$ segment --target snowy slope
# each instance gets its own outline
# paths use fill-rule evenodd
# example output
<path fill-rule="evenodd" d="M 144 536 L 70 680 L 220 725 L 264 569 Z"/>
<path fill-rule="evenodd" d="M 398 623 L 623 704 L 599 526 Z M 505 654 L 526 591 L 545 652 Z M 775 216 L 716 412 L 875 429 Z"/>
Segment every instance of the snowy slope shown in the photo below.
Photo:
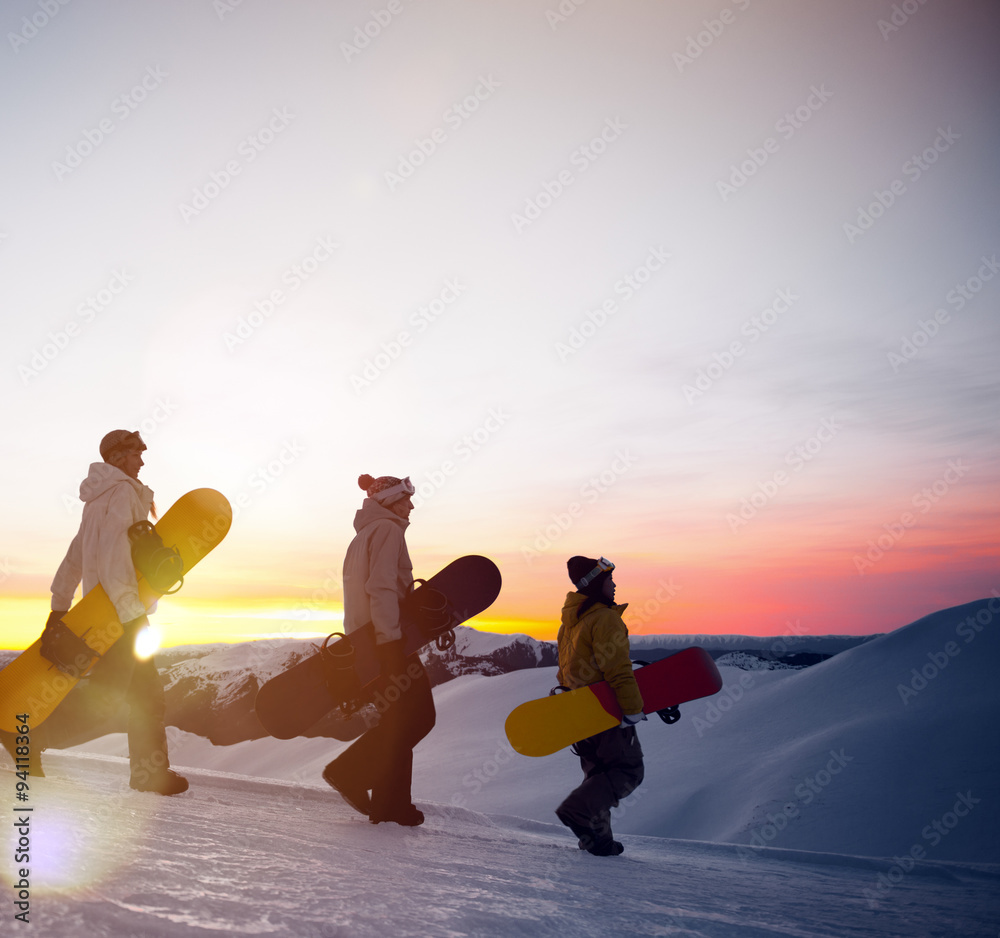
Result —
<path fill-rule="evenodd" d="M 28 934 L 46 938 L 94 938 L 244 935 L 277 935 L 292 938 L 410 938 L 477 936 L 687 936 L 691 938 L 820 936 L 866 938 L 929 936 L 995 936 L 1000 925 L 995 902 L 1000 874 L 968 865 L 917 863 L 895 882 L 891 861 L 762 849 L 748 862 L 721 845 L 632 836 L 624 838 L 628 852 L 621 858 L 594 858 L 576 849 L 559 826 L 426 803 L 427 823 L 417 829 L 370 825 L 328 790 L 203 771 L 194 772 L 191 791 L 171 799 L 131 792 L 124 783 L 124 763 L 93 756 L 57 753 L 50 762 L 58 777 L 37 781 L 30 792 L 37 810 L 32 819 Z M 879 893 L 880 875 L 889 885 Z"/>
<path fill-rule="evenodd" d="M 39 821 L 55 818 L 79 850 L 92 850 L 98 884 L 80 894 L 66 885 L 36 899 L 40 934 L 179 934 L 180 926 L 242 934 L 351 935 L 677 934 L 682 935 L 992 935 L 1000 934 L 1000 753 L 996 744 L 998 636 L 995 599 L 942 611 L 807 669 L 747 671 L 725 667 L 721 694 L 682 707 L 683 719 L 672 727 L 653 719 L 640 727 L 647 762 L 646 781 L 615 813 L 615 831 L 628 847 L 624 858 L 603 860 L 580 854 L 551 811 L 579 780 L 579 766 L 568 750 L 540 760 L 513 754 L 503 735 L 503 719 L 516 703 L 545 693 L 554 681 L 553 667 L 490 676 L 466 675 L 435 688 L 439 724 L 416 752 L 414 793 L 430 820 L 417 831 L 372 829 L 320 783 L 320 769 L 344 745 L 327 739 L 256 740 L 225 746 L 170 728 L 173 763 L 191 767 L 192 791 L 172 800 L 138 795 L 124 788 L 128 767 L 115 756 L 100 758 L 75 750 L 44 755 L 49 778 L 35 782 Z M 114 735 L 87 745 L 89 751 L 124 755 L 124 738 Z M 101 874 L 98 859 L 114 856 L 128 866 Z"/>
<path fill-rule="evenodd" d="M 920 847 L 934 860 L 1000 861 L 1000 757 L 994 728 L 1000 717 L 1000 691 L 994 677 L 1000 649 L 1000 634 L 992 620 L 976 632 L 976 617 L 992 616 L 985 601 L 937 613 L 807 669 L 748 671 L 723 666 L 724 688 L 717 696 L 682 706 L 682 721 L 670 727 L 654 718 L 639 727 L 646 756 L 646 782 L 621 807 L 615 830 L 668 837 L 888 857 Z M 417 797 L 487 813 L 515 814 L 547 822 L 564 795 L 579 782 L 579 764 L 568 750 L 537 760 L 513 753 L 502 730 L 507 713 L 522 700 L 544 695 L 555 682 L 555 668 L 539 668 L 490 677 L 466 675 L 435 688 L 439 724 L 416 752 L 414 784 Z M 308 782 L 317 782 L 322 767 L 345 745 L 328 739 L 254 740 L 222 748 L 171 728 L 171 753 L 175 763 Z M 974 800 L 962 821 L 942 834 L 932 825 L 949 816 L 962 795 Z M 943 653 L 949 662 L 919 693 L 910 693 L 914 669 L 932 671 Z M 126 743 L 119 735 L 87 744 L 87 750 L 123 755 Z"/>

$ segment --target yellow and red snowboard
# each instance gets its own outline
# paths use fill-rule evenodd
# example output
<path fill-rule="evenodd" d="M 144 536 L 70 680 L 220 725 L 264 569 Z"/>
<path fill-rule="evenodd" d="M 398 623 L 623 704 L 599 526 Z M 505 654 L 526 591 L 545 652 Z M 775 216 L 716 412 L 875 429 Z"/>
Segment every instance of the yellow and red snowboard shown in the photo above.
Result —
<path fill-rule="evenodd" d="M 41 655 L 41 638 L 0 671 L 0 730 L 14 732 L 19 723 L 17 716 L 26 714 L 32 727 L 38 726 L 46 719 L 99 658 L 78 676 L 60 670 Z M 165 546 L 175 548 L 181 557 L 185 575 L 226 536 L 232 521 L 231 506 L 223 494 L 204 487 L 185 494 L 160 518 L 155 527 Z M 100 655 L 104 654 L 124 632 L 113 605 L 99 584 L 92 589 L 61 619 L 69 629 Z M 139 598 L 148 610 L 162 594 L 137 571 Z"/>
<path fill-rule="evenodd" d="M 515 708 L 505 722 L 506 735 L 513 749 L 526 756 L 545 756 L 620 724 L 623 716 L 612 687 L 603 681 L 591 685 L 529 701 Z M 636 669 L 635 677 L 642 695 L 645 714 L 668 711 L 682 703 L 717 693 L 722 688 L 722 679 L 712 657 L 705 649 L 695 646 Z"/>

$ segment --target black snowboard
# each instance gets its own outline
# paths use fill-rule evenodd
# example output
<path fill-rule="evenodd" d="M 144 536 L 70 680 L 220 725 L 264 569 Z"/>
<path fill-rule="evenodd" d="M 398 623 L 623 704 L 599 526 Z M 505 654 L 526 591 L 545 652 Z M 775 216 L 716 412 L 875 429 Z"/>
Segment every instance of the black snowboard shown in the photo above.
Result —
<path fill-rule="evenodd" d="M 255 698 L 255 712 L 262 726 L 273 737 L 286 739 L 305 734 L 335 708 L 342 708 L 344 719 L 324 721 L 324 732 L 341 739 L 352 739 L 378 720 L 370 701 L 373 682 L 379 675 L 374 626 L 370 623 L 348 635 L 331 635 L 317 652 L 263 684 Z M 454 628 L 488 608 L 500 593 L 501 573 L 492 561 L 482 556 L 470 555 L 455 560 L 426 582 L 416 581 L 418 585 L 401 605 L 401 622 L 406 654 L 413 654 L 434 640 L 446 646 Z"/>

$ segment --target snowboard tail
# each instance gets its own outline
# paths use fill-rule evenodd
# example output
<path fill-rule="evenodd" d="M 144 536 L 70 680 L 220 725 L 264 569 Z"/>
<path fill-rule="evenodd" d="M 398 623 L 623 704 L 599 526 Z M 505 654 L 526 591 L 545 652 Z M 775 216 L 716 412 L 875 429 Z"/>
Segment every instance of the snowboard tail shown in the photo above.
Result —
<path fill-rule="evenodd" d="M 521 704 L 510 713 L 505 724 L 506 735 L 513 749 L 523 755 L 537 757 L 551 754 L 588 737 L 620 725 L 623 714 L 611 685 L 604 681 Z M 717 693 L 722 688 L 722 680 L 714 661 L 705 649 L 695 646 L 636 669 L 635 677 L 643 699 L 643 712 L 649 714 L 674 708 L 682 703 Z"/>
<path fill-rule="evenodd" d="M 80 666 L 61 669 L 42 655 L 42 640 L 38 639 L 0 672 L 0 730 L 14 732 L 19 723 L 18 716 L 26 716 L 31 727 L 42 724 L 76 685 L 124 633 L 115 608 L 100 585 L 93 588 L 62 617 L 62 621 L 71 633 L 84 641 L 98 656 L 86 662 L 86 656 L 75 658 Z M 224 495 L 211 489 L 203 488 L 186 493 L 159 519 L 154 528 L 166 547 L 177 552 L 185 575 L 221 542 L 228 532 L 232 519 L 231 507 Z M 166 592 L 153 586 L 141 573 L 137 572 L 139 598 L 147 610 Z"/>

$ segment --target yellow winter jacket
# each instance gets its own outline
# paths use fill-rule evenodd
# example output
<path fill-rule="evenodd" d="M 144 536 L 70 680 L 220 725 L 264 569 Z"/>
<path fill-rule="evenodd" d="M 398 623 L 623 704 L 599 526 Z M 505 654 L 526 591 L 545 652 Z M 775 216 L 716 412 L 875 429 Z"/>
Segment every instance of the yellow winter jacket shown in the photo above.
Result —
<path fill-rule="evenodd" d="M 557 638 L 559 663 L 558 678 L 560 684 L 573 689 L 606 680 L 613 688 L 623 712 L 630 715 L 642 712 L 643 706 L 642 697 L 635 679 L 629 655 L 628 631 L 621 616 L 628 604 L 610 606 L 600 603 L 593 605 L 579 619 L 577 610 L 587 597 L 578 592 L 569 592 L 562 610 L 561 623 Z"/>

